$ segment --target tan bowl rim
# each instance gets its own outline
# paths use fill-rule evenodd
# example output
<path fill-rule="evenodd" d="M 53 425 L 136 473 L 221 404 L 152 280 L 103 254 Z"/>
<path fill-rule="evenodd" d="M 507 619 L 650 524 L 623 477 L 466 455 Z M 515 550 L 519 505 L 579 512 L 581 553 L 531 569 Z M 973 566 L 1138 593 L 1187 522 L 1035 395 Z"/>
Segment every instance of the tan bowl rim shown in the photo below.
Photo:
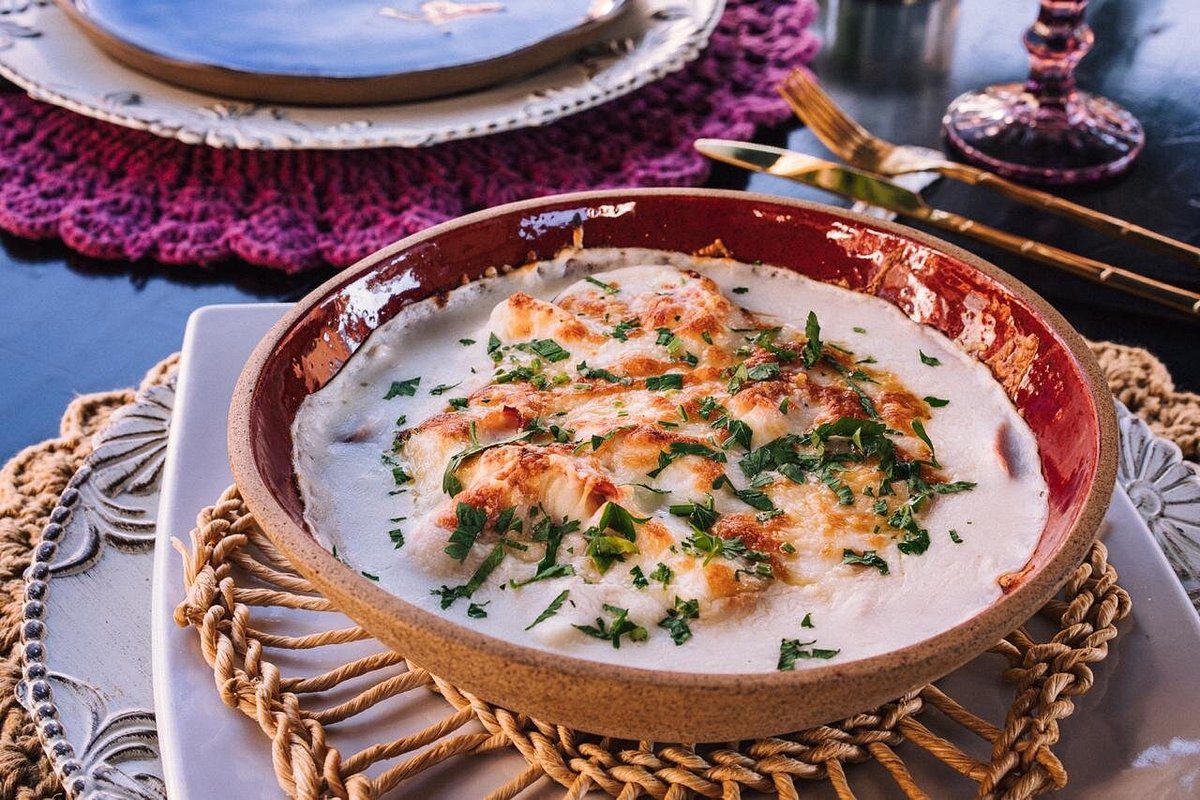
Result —
<path fill-rule="evenodd" d="M 489 651 L 507 661 L 572 677 L 585 676 L 637 687 L 664 686 L 733 691 L 751 682 L 756 687 L 791 691 L 834 680 L 866 676 L 883 668 L 925 662 L 933 651 L 946 651 L 971 627 L 991 627 L 1023 606 L 1022 617 L 1029 618 L 1051 599 L 1088 552 L 1108 508 L 1116 476 L 1118 434 L 1113 401 L 1100 367 L 1081 335 L 1050 304 L 1017 279 L 966 250 L 911 228 L 824 204 L 752 192 L 715 189 L 642 188 L 591 191 L 553 195 L 493 207 L 450 220 L 403 239 L 366 257 L 313 290 L 268 331 L 248 360 L 236 384 L 229 417 L 228 439 L 231 468 L 243 499 L 266 534 L 299 571 L 350 617 L 371 632 L 371 615 L 382 612 L 443 639 L 452 638 L 469 647 Z M 905 237 L 969 264 L 1031 305 L 1067 347 L 1086 378 L 1098 421 L 1099 445 L 1096 473 L 1076 520 L 1057 552 L 1031 579 L 976 614 L 925 639 L 898 649 L 840 664 L 833 663 L 787 671 L 709 673 L 651 669 L 594 661 L 530 647 L 495 637 L 412 605 L 378 586 L 335 558 L 306 530 L 295 524 L 258 477 L 250 441 L 250 406 L 261 369 L 285 332 L 311 309 L 314 303 L 394 254 L 449 231 L 496 216 L 552 204 L 693 195 L 768 203 L 835 216 Z"/>

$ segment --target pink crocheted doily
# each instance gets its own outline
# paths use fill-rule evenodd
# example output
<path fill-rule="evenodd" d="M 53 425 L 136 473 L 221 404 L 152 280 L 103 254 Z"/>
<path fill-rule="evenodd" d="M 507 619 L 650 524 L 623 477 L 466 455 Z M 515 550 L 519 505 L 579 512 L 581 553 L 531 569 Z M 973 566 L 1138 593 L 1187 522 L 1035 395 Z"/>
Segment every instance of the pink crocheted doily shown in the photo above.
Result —
<path fill-rule="evenodd" d="M 807 29 L 815 13 L 815 0 L 730 1 L 705 53 L 683 70 L 627 96 L 551 125 L 413 150 L 400 148 L 344 152 L 215 150 L 91 120 L 18 94 L 0 96 L 0 229 L 35 240 L 59 237 L 74 250 L 98 258 L 204 265 L 231 258 L 292 272 L 326 265 L 342 267 L 410 233 L 477 208 L 557 192 L 620 186 L 688 186 L 704 182 L 709 166 L 690 146 L 696 137 L 750 138 L 756 126 L 781 122 L 789 112 L 772 87 L 792 68 L 811 60 L 818 41 Z"/>

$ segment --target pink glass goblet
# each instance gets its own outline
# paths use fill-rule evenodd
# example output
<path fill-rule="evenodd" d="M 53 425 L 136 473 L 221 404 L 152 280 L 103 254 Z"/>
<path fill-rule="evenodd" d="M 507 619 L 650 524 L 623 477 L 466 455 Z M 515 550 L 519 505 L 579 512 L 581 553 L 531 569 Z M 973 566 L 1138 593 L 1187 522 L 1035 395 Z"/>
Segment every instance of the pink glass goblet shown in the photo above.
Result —
<path fill-rule="evenodd" d="M 1038 19 L 1023 37 L 1032 64 L 1026 82 L 992 86 L 958 96 L 950 105 L 942 122 L 949 143 L 969 161 L 1004 176 L 1032 183 L 1073 184 L 1094 181 L 1121 173 L 1132 163 L 1144 145 L 1144 131 L 1136 118 L 1114 102 L 1076 89 L 1075 68 L 1094 43 L 1094 35 L 1083 19 L 1088 0 L 1041 0 Z"/>

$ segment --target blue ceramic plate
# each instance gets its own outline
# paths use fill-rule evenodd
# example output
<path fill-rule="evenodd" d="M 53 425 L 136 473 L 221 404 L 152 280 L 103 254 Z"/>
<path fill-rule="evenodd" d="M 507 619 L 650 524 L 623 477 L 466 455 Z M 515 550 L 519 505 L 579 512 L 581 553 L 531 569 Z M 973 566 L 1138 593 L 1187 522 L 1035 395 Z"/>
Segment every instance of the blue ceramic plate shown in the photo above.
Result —
<path fill-rule="evenodd" d="M 326 104 L 389 102 L 455 93 L 510 79 L 552 64 L 600 35 L 629 4 L 628 0 L 56 0 L 106 53 L 140 70 L 169 81 L 221 95 L 272 101 Z"/>

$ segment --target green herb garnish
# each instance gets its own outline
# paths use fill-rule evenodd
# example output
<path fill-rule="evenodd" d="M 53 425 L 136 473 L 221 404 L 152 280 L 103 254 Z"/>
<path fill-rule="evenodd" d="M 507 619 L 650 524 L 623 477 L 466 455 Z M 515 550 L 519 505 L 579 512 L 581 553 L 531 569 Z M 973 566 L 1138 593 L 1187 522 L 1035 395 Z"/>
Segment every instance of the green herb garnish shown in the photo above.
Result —
<path fill-rule="evenodd" d="M 943 363 L 938 358 L 926 355 L 921 351 L 919 349 L 919 356 L 922 363 L 928 366 L 935 367 L 939 366 Z"/>
<path fill-rule="evenodd" d="M 551 602 L 525 630 L 527 631 L 544 621 L 556 615 L 568 597 L 569 593 L 569 589 L 565 589 L 551 601 Z"/>
<path fill-rule="evenodd" d="M 632 379 L 619 377 L 606 369 L 589 367 L 585 361 L 581 361 L 576 367 L 578 373 L 583 377 L 587 379 L 593 379 L 604 380 L 611 383 L 616 383 L 626 385 L 630 383 Z"/>
<path fill-rule="evenodd" d="M 450 536 L 449 541 L 444 550 L 450 557 L 461 563 L 465 560 L 476 540 L 483 531 L 487 521 L 487 514 L 484 510 L 459 501 L 456 508 L 457 526 Z"/>
<path fill-rule="evenodd" d="M 393 381 L 383 399 L 387 400 L 399 396 L 414 396 L 421 381 L 420 377 L 414 378 L 402 381 Z"/>
<path fill-rule="evenodd" d="M 402 529 L 395 528 L 388 531 L 390 541 L 394 544 L 394 549 L 400 549 L 405 544 L 405 540 Z"/>
<path fill-rule="evenodd" d="M 683 385 L 683 375 L 678 373 L 674 373 L 646 378 L 646 389 L 653 391 L 658 391 L 672 389 L 681 389 Z"/>
<path fill-rule="evenodd" d="M 664 589 L 669 586 L 674 576 L 673 570 L 665 563 L 659 562 L 654 570 L 649 577 L 652 580 L 662 583 Z"/>
<path fill-rule="evenodd" d="M 710 530 L 720 516 L 714 509 L 714 498 L 707 494 L 705 500 L 685 503 L 671 504 L 668 509 L 671 514 L 675 516 L 686 517 L 695 528 L 704 531 Z"/>
<path fill-rule="evenodd" d="M 632 585 L 636 588 L 642 589 L 648 586 L 649 582 L 646 577 L 640 566 L 635 565 L 630 571 Z"/>
<path fill-rule="evenodd" d="M 553 363 L 565 360 L 570 357 L 570 353 L 562 347 L 553 339 L 534 339 L 528 342 L 517 344 L 516 348 L 525 352 L 530 352 Z"/>
<path fill-rule="evenodd" d="M 610 641 L 614 649 L 619 649 L 621 637 L 626 637 L 632 642 L 645 642 L 649 637 L 648 631 L 628 618 L 628 610 L 604 603 L 603 609 L 615 616 L 611 622 L 607 622 L 601 617 L 596 617 L 596 625 L 573 625 L 577 629 L 591 637 Z"/>
<path fill-rule="evenodd" d="M 648 521 L 649 518 L 636 518 L 621 506 L 610 501 L 604 507 L 597 525 L 585 531 L 584 536 L 588 539 L 587 554 L 602 574 L 606 572 L 614 562 L 624 561 L 625 556 L 639 552 L 636 542 L 636 525 Z"/>
<path fill-rule="evenodd" d="M 843 550 L 843 564 L 860 565 L 874 568 L 884 575 L 889 574 L 889 568 L 886 562 L 873 550 L 867 550 L 860 553 L 854 550 L 848 548 Z"/>
<path fill-rule="evenodd" d="M 640 329 L 641 325 L 640 320 L 636 318 L 630 318 L 615 325 L 610 333 L 611 337 L 619 341 L 624 342 L 628 341 L 628 336 L 633 330 Z"/>
<path fill-rule="evenodd" d="M 943 407 L 949 404 L 950 400 L 939 398 L 932 396 L 927 396 L 922 399 L 933 408 Z"/>
<path fill-rule="evenodd" d="M 488 614 L 484 607 L 492 601 L 485 601 L 484 603 L 480 604 L 473 602 L 469 604 L 467 611 L 467 616 L 471 618 L 486 618 Z"/>
<path fill-rule="evenodd" d="M 805 329 L 806 341 L 801 353 L 804 366 L 811 369 L 820 361 L 823 353 L 823 348 L 820 336 L 820 324 L 815 312 L 810 311 L 807 317 Z"/>
<path fill-rule="evenodd" d="M 777 667 L 778 671 L 794 671 L 796 661 L 802 659 L 830 659 L 836 656 L 841 650 L 820 649 L 811 647 L 817 640 L 801 641 L 797 639 L 785 639 L 781 639 L 780 655 Z"/>
<path fill-rule="evenodd" d="M 617 287 L 599 280 L 591 276 L 585 276 L 584 280 L 602 289 L 606 294 L 615 295 L 620 291 Z"/>
<path fill-rule="evenodd" d="M 699 618 L 699 601 L 695 599 L 685 601 L 676 596 L 674 600 L 674 607 L 666 609 L 666 617 L 659 621 L 658 626 L 668 631 L 672 639 L 677 646 L 682 645 L 692 637 L 692 632 L 687 624 L 688 620 Z"/>

